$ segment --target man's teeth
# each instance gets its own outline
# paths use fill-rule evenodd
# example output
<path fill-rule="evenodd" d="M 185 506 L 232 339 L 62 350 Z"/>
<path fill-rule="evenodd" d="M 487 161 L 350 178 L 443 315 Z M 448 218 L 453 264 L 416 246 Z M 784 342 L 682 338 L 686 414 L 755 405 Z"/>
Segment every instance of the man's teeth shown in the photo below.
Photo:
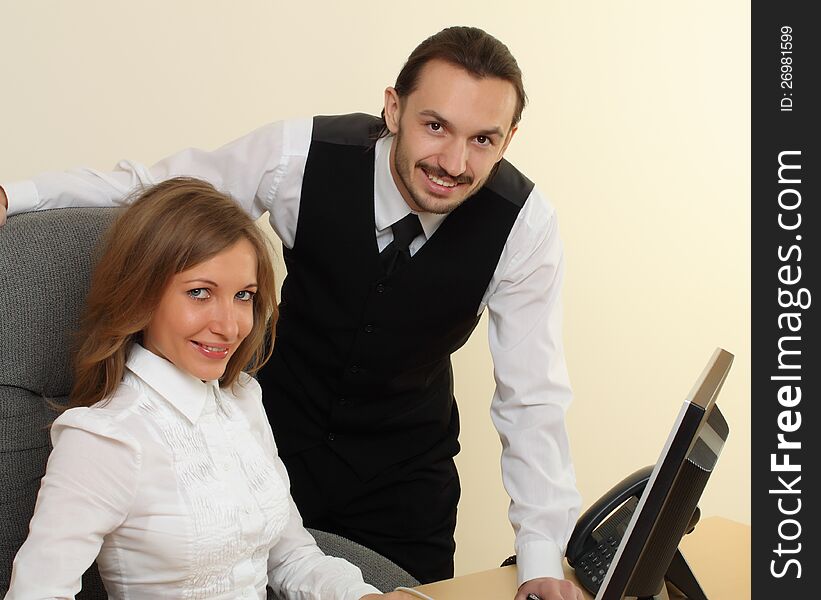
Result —
<path fill-rule="evenodd" d="M 456 183 L 445 182 L 445 181 L 433 175 L 429 174 L 427 174 L 428 178 L 435 183 L 436 183 L 441 186 L 448 187 L 455 187 Z"/>

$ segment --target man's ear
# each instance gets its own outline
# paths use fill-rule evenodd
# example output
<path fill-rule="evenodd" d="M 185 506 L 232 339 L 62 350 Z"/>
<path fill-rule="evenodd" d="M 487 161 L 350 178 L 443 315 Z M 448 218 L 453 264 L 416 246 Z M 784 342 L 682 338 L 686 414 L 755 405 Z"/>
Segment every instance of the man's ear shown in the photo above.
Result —
<path fill-rule="evenodd" d="M 385 89 L 384 98 L 384 118 L 389 131 L 393 134 L 397 133 L 399 129 L 399 123 L 401 116 L 401 112 L 400 99 L 394 87 L 389 87 Z"/>
<path fill-rule="evenodd" d="M 518 129 L 518 125 L 513 127 L 512 127 L 505 140 L 503 143 L 497 162 L 499 162 L 503 157 L 510 143 Z"/>

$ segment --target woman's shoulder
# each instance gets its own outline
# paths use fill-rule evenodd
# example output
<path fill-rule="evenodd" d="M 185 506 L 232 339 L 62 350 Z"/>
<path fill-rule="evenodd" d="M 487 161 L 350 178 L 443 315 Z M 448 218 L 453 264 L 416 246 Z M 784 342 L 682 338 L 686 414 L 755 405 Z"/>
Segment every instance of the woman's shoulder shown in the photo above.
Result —
<path fill-rule="evenodd" d="M 257 380 L 246 372 L 241 372 L 236 381 L 230 388 L 230 393 L 239 399 L 261 400 L 261 396 L 262 394 L 260 385 Z"/>
<path fill-rule="evenodd" d="M 131 445 L 139 446 L 130 431 L 128 420 L 133 418 L 134 413 L 133 409 L 141 399 L 142 395 L 140 391 L 122 382 L 112 394 L 101 401 L 90 407 L 77 407 L 66 410 L 53 422 L 51 429 L 52 440 L 56 445 L 57 439 L 68 430 L 86 433 L 98 437 L 122 442 Z"/>

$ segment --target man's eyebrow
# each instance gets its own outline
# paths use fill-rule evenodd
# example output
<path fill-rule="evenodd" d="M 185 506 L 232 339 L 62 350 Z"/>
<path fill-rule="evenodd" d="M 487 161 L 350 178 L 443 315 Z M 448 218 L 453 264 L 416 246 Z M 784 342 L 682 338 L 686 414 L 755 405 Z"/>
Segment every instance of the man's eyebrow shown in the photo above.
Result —
<path fill-rule="evenodd" d="M 451 126 L 450 122 L 439 114 L 434 110 L 427 109 L 419 112 L 420 115 L 430 117 L 447 127 Z M 495 135 L 499 137 L 504 137 L 505 134 L 501 128 L 497 126 L 489 129 L 481 130 L 475 133 L 476 136 L 485 136 L 487 137 Z"/>
<path fill-rule="evenodd" d="M 449 121 L 435 111 L 436 110 L 427 109 L 423 110 L 418 113 L 422 116 L 430 117 L 438 122 L 446 126 L 450 126 L 451 125 Z"/>

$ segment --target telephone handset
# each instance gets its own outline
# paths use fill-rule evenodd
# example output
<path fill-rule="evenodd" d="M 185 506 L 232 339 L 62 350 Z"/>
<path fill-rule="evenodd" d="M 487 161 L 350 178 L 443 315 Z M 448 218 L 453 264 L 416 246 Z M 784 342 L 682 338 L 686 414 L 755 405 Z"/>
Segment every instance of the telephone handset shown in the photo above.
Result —
<path fill-rule="evenodd" d="M 593 594 L 597 592 L 638 503 L 638 499 L 646 486 L 653 468 L 653 465 L 640 469 L 617 484 L 582 514 L 569 540 L 566 553 L 567 561 L 575 570 L 580 583 Z"/>
<path fill-rule="evenodd" d="M 581 515 L 568 543 L 566 555 L 569 564 L 575 569 L 578 580 L 588 591 L 595 595 L 600 587 L 609 566 L 653 470 L 654 465 L 650 465 L 635 472 L 617 484 Z M 685 532 L 691 532 L 700 517 L 700 512 L 697 507 Z"/>

